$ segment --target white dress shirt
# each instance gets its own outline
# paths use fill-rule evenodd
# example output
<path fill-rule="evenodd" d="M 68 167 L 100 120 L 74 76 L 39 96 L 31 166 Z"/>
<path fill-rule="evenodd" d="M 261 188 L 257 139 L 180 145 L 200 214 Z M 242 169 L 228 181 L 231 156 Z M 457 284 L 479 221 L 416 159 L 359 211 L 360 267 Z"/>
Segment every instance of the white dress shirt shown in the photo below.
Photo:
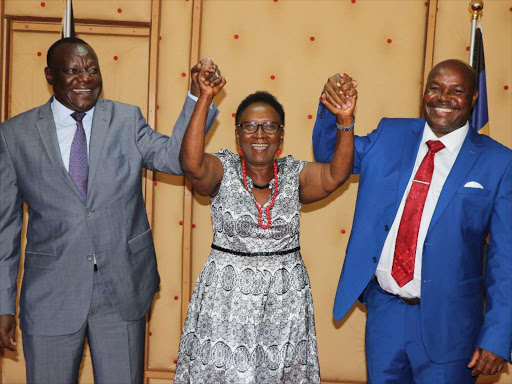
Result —
<path fill-rule="evenodd" d="M 426 122 L 413 170 L 394 220 L 384 244 L 378 266 L 375 274 L 379 284 L 386 292 L 406 298 L 419 298 L 421 294 L 421 276 L 423 247 L 426 236 L 436 205 L 444 184 L 448 176 L 466 137 L 469 127 L 468 123 L 464 126 L 440 138 L 436 137 Z M 430 186 L 421 218 L 418 236 L 413 280 L 400 288 L 391 274 L 396 240 L 401 219 L 407 196 L 411 187 L 413 178 L 428 150 L 426 142 L 430 140 L 439 140 L 446 146 L 434 156 L 434 169 Z"/>
<path fill-rule="evenodd" d="M 56 127 L 56 131 L 62 160 L 67 171 L 69 172 L 69 161 L 72 142 L 77 128 L 77 123 L 70 115 L 75 112 L 67 108 L 54 97 L 51 103 L 51 107 Z M 87 154 L 89 154 L 89 148 L 91 133 L 93 116 L 95 108 L 95 107 L 87 111 L 82 121 L 82 124 L 85 132 L 87 144 Z"/>
<path fill-rule="evenodd" d="M 187 95 L 188 97 L 196 102 L 198 101 L 198 97 L 192 94 L 191 93 L 189 90 Z M 210 105 L 210 109 L 214 109 L 214 106 L 213 101 Z"/>

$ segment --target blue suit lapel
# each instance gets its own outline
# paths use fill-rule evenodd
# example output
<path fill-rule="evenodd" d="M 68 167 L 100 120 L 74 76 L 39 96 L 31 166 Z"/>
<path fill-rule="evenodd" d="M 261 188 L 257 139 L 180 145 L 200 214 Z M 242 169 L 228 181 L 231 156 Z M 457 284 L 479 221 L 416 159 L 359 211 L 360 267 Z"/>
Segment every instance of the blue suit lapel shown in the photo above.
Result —
<path fill-rule="evenodd" d="M 78 197 L 85 203 L 84 199 L 76 187 L 65 167 L 62 158 L 58 141 L 55 124 L 51 107 L 51 102 L 53 98 L 49 98 L 51 99 L 44 105 L 40 108 L 38 119 L 36 122 L 36 126 L 47 153 L 56 171 L 63 180 L 67 186 L 73 190 Z"/>
<path fill-rule="evenodd" d="M 397 191 L 397 197 L 396 204 L 398 209 L 414 167 L 415 162 L 422 136 L 423 136 L 423 129 L 425 125 L 425 120 L 421 119 L 414 122 L 411 127 L 411 130 L 407 133 L 403 143 L 402 153 L 400 166 L 399 181 Z"/>
<path fill-rule="evenodd" d="M 481 143 L 479 135 L 474 130 L 470 128 L 454 164 L 444 184 L 430 223 L 428 233 L 434 226 L 439 218 L 454 195 L 456 191 L 461 185 L 468 173 L 475 164 L 481 152 Z"/>

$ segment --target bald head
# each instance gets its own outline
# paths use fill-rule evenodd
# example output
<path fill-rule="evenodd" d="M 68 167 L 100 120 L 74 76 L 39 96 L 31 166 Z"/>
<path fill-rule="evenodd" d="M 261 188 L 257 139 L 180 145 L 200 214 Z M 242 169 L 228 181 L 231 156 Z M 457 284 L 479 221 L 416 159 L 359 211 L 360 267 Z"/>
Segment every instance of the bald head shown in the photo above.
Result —
<path fill-rule="evenodd" d="M 476 84 L 476 75 L 474 69 L 470 65 L 463 61 L 455 59 L 450 59 L 441 62 L 435 65 L 429 73 L 428 80 L 432 76 L 436 74 L 450 69 L 456 71 L 462 75 L 465 79 L 466 83 L 472 94 L 474 92 Z"/>
<path fill-rule="evenodd" d="M 476 78 L 474 70 L 468 64 L 459 60 L 451 59 L 439 63 L 431 70 L 428 77 L 422 104 L 423 112 L 428 124 L 435 134 L 439 137 L 443 136 L 465 125 L 469 119 L 472 107 L 476 101 L 478 94 L 476 87 Z"/>

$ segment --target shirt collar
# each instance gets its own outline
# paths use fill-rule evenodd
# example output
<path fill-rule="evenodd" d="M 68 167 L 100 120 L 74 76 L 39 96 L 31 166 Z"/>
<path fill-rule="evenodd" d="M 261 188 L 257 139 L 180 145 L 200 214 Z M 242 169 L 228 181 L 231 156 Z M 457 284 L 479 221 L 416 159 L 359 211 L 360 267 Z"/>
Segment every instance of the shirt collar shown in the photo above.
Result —
<path fill-rule="evenodd" d="M 461 147 L 467 135 L 469 128 L 469 124 L 467 121 L 464 126 L 453 131 L 439 138 L 436 136 L 428 124 L 429 123 L 425 123 L 425 127 L 422 140 L 422 144 L 423 144 L 430 140 L 440 140 L 451 153 Z"/>
<path fill-rule="evenodd" d="M 51 103 L 51 107 L 54 117 L 55 122 L 64 122 L 68 117 L 72 119 L 70 116 L 74 111 L 68 108 L 61 103 L 54 97 Z M 86 113 L 84 120 L 92 119 L 94 113 L 95 107 L 94 107 L 89 110 Z"/>

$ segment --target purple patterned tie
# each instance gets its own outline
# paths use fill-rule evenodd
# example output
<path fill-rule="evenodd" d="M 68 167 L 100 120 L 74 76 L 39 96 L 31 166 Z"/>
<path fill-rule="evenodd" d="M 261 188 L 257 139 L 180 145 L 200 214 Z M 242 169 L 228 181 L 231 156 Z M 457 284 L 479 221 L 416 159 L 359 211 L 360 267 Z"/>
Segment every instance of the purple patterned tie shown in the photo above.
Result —
<path fill-rule="evenodd" d="M 69 167 L 69 174 L 85 201 L 87 197 L 88 169 L 87 148 L 87 142 L 85 132 L 83 126 L 82 121 L 86 113 L 75 112 L 70 115 L 77 123 L 77 128 L 72 142 L 70 154 Z"/>

